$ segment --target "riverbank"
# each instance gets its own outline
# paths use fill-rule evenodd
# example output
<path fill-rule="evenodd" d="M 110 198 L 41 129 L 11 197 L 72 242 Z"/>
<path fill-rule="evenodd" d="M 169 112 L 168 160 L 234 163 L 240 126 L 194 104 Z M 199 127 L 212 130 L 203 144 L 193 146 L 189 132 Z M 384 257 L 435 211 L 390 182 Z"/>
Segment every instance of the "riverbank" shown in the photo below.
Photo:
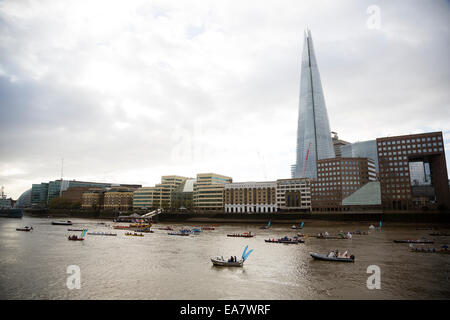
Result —
<path fill-rule="evenodd" d="M 370 222 L 374 222 L 383 221 L 387 222 L 436 223 L 450 223 L 450 214 L 444 213 L 436 213 L 432 212 L 428 213 L 395 212 L 383 213 L 379 212 L 339 213 L 274 213 L 270 214 L 264 213 L 254 213 L 250 214 L 246 213 L 168 213 L 166 212 L 154 217 L 154 222 L 181 222 L 204 223 L 252 223 L 265 224 L 269 219 L 272 223 L 287 224 L 299 223 L 299 221 L 310 220 L 339 221 Z M 24 215 L 35 217 L 70 218 L 109 219 L 114 219 L 118 214 L 113 212 L 99 211 L 69 210 L 25 210 Z"/>

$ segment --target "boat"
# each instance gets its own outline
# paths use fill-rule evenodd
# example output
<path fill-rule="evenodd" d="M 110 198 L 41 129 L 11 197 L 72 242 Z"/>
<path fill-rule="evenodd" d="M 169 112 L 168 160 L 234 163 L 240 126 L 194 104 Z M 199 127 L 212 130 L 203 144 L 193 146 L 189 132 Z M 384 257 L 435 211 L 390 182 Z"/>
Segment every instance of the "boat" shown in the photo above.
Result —
<path fill-rule="evenodd" d="M 125 236 L 136 236 L 143 237 L 144 235 L 145 234 L 139 233 L 135 233 L 137 232 L 131 233 L 132 232 L 129 232 L 125 233 Z"/>
<path fill-rule="evenodd" d="M 254 237 L 255 235 L 250 232 L 245 232 L 241 234 L 227 234 L 227 237 L 244 237 L 248 238 L 250 237 Z"/>
<path fill-rule="evenodd" d="M 75 235 L 70 235 L 68 236 L 68 240 L 75 241 L 83 241 L 84 239 L 85 234 L 86 236 L 87 229 L 84 229 L 79 237 Z"/>
<path fill-rule="evenodd" d="M 197 234 L 201 232 L 202 230 L 195 228 L 194 229 L 193 227 L 192 232 Z"/>
<path fill-rule="evenodd" d="M 215 226 L 204 226 L 200 228 L 203 230 L 215 230 Z"/>
<path fill-rule="evenodd" d="M 412 252 L 427 253 L 434 253 L 449 254 L 450 252 L 450 251 L 447 246 L 447 248 L 442 248 L 438 249 L 434 248 L 419 248 L 415 247 L 417 248 L 410 248 L 411 253 Z"/>
<path fill-rule="evenodd" d="M 317 260 L 327 261 L 342 262 L 354 262 L 355 258 L 354 255 L 352 255 L 348 257 L 338 256 L 337 258 L 334 253 L 335 252 L 330 252 L 328 255 L 311 252 L 310 253 L 311 257 L 312 257 Z"/>
<path fill-rule="evenodd" d="M 373 229 L 371 230 L 375 229 L 375 226 L 371 225 L 370 224 L 369 229 Z"/>
<path fill-rule="evenodd" d="M 52 221 L 52 225 L 72 225 L 72 222 L 70 221 Z"/>
<path fill-rule="evenodd" d="M 25 231 L 27 232 L 33 230 L 33 227 L 29 226 L 26 226 L 22 228 L 16 228 L 16 231 Z"/>
<path fill-rule="evenodd" d="M 298 239 L 298 237 L 293 237 L 292 239 L 286 236 L 284 238 L 276 239 L 265 239 L 265 242 L 270 243 L 276 243 L 293 244 L 304 243 L 304 240 Z"/>
<path fill-rule="evenodd" d="M 145 233 L 154 233 L 154 231 L 150 229 L 137 229 L 134 231 L 138 232 Z"/>
<path fill-rule="evenodd" d="M 435 232 L 433 233 L 428 234 L 431 236 L 450 236 L 450 233 L 445 233 L 437 232 Z"/>
<path fill-rule="evenodd" d="M 270 220 L 267 225 L 268 226 L 263 226 L 258 229 L 269 229 L 271 225 L 271 224 Z"/>
<path fill-rule="evenodd" d="M 68 240 L 75 241 L 84 241 L 84 238 L 81 238 L 75 235 L 70 235 L 68 238 Z"/>
<path fill-rule="evenodd" d="M 419 239 L 417 240 L 393 240 L 394 243 L 409 243 L 426 244 L 432 244 L 435 242 L 432 240 L 423 239 Z"/>
<path fill-rule="evenodd" d="M 149 228 L 153 225 L 150 223 L 151 224 L 146 224 L 136 223 L 134 224 L 130 224 L 129 227 L 132 228 Z"/>
<path fill-rule="evenodd" d="M 185 233 L 181 232 L 169 232 L 168 235 L 184 236 L 189 236 L 189 233 L 183 232 Z"/>
<path fill-rule="evenodd" d="M 341 233 L 335 236 L 331 236 L 327 234 L 323 234 L 321 233 L 315 236 L 318 239 L 335 239 L 333 240 L 340 239 L 349 239 L 348 237 Z"/>
<path fill-rule="evenodd" d="M 128 226 L 123 226 L 119 225 L 117 226 L 113 226 L 114 229 L 129 229 L 133 227 Z"/>
<path fill-rule="evenodd" d="M 301 223 L 302 224 L 296 225 L 294 225 L 290 228 L 293 229 L 302 229 L 304 224 L 303 220 Z"/>
<path fill-rule="evenodd" d="M 116 233 L 112 233 L 98 232 L 91 232 L 87 234 L 89 235 L 93 235 L 108 236 L 117 236 L 117 234 Z"/>
<path fill-rule="evenodd" d="M 248 244 L 245 248 L 241 257 L 241 259 L 236 259 L 236 261 L 232 260 L 231 258 L 227 260 L 224 259 L 223 256 L 214 258 L 211 258 L 211 263 L 212 261 L 213 266 L 232 267 L 243 267 L 243 265 L 246 260 L 250 254 L 254 250 L 252 249 L 248 252 L 246 252 L 248 248 Z"/>
<path fill-rule="evenodd" d="M 84 229 L 70 228 L 66 229 L 69 231 L 82 231 L 86 229 Z"/>

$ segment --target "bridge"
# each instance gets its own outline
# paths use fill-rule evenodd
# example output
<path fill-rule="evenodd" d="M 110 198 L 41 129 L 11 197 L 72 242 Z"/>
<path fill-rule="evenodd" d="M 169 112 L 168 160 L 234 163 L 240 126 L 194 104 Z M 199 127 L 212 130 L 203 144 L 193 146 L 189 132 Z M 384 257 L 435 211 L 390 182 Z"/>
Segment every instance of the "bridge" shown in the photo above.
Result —
<path fill-rule="evenodd" d="M 162 209 L 156 209 L 156 210 L 149 212 L 141 216 L 141 218 L 152 218 L 158 215 L 162 212 Z"/>

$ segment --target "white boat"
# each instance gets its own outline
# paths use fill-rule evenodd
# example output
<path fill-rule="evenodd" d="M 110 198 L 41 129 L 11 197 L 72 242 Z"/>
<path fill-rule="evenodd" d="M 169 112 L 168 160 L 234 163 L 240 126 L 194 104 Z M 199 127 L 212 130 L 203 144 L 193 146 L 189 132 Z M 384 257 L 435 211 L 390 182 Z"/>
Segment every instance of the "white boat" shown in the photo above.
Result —
<path fill-rule="evenodd" d="M 242 267 L 244 262 L 243 258 L 235 262 L 230 262 L 222 257 L 217 257 L 215 258 L 211 258 L 213 265 L 218 266 L 237 267 Z"/>
<path fill-rule="evenodd" d="M 211 262 L 212 262 L 214 266 L 234 267 L 242 267 L 245 261 L 253 250 L 252 248 L 249 252 L 247 252 L 248 246 L 248 244 L 243 251 L 241 259 L 240 259 L 236 261 L 226 260 L 222 257 L 211 258 Z"/>
<path fill-rule="evenodd" d="M 311 252 L 310 251 L 310 255 L 315 259 L 318 260 L 327 261 L 346 262 L 354 262 L 355 258 L 352 254 L 350 257 L 344 257 L 332 255 L 328 254 L 328 255 Z"/>

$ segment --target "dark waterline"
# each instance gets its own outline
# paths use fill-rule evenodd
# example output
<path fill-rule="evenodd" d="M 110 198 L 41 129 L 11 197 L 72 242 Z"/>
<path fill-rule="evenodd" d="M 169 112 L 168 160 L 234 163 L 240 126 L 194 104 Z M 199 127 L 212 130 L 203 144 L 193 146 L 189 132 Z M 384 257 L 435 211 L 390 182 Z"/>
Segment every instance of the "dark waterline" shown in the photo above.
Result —
<path fill-rule="evenodd" d="M 434 245 L 417 245 L 417 247 L 439 247 L 445 243 L 450 244 L 450 237 L 435 237 L 427 235 L 433 231 L 415 229 L 419 227 L 438 225 L 410 224 L 385 224 L 382 230 L 375 230 L 366 236 L 354 235 L 352 240 L 330 240 L 308 239 L 305 244 L 292 245 L 265 243 L 264 239 L 295 235 L 298 231 L 290 229 L 290 225 L 274 225 L 268 230 L 260 230 L 257 224 L 218 224 L 215 231 L 204 231 L 198 235 L 186 237 L 169 236 L 166 231 L 158 230 L 141 238 L 124 236 L 126 230 L 112 230 L 99 223 L 112 224 L 110 220 L 73 219 L 73 228 L 87 226 L 89 231 L 114 232 L 119 236 L 87 236 L 85 241 L 79 242 L 67 241 L 67 235 L 80 233 L 67 231 L 68 226 L 51 226 L 51 219 L 25 217 L 21 219 L 0 219 L 0 299 L 270 299 L 450 299 L 450 255 L 409 252 L 407 244 L 393 244 L 393 239 L 417 239 L 423 236 L 436 241 Z M 326 231 L 334 235 L 341 230 L 350 231 L 358 230 L 368 231 L 369 223 L 311 221 L 306 223 L 303 232 L 313 234 Z M 217 256 L 241 255 L 246 244 L 255 251 L 250 255 L 243 268 L 229 268 L 213 267 L 210 258 Z M 338 263 L 315 261 L 310 257 L 309 252 L 325 253 L 333 249 L 348 250 L 357 257 L 355 263 Z M 366 285 L 368 265 L 378 265 L 381 270 L 381 290 L 369 290 Z M 67 289 L 66 282 L 70 275 L 66 273 L 68 265 L 79 265 L 81 272 L 81 289 Z M 225 234 L 250 231 L 257 235 L 253 238 L 228 238 Z M 17 232 L 15 228 L 31 224 L 35 229 L 31 232 Z M 440 226 L 439 231 L 448 233 L 450 229 Z M 191 224 L 169 224 L 177 228 Z M 161 222 L 154 227 L 169 225 Z"/>

